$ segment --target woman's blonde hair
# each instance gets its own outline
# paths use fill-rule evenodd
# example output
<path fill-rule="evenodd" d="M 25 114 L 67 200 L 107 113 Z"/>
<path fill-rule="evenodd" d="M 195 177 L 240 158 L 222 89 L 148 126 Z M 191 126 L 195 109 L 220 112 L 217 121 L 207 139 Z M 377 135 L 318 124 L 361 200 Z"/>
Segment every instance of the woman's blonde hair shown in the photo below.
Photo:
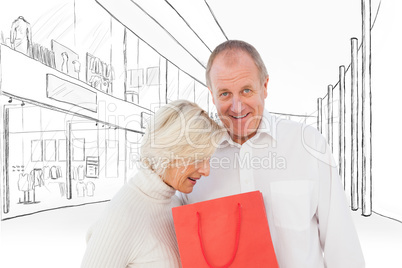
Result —
<path fill-rule="evenodd" d="M 204 160 L 211 157 L 223 136 L 226 131 L 213 120 L 209 117 L 207 113 L 196 104 L 186 100 L 177 100 L 161 107 L 151 119 L 145 132 L 141 145 L 141 162 L 144 166 L 153 170 L 158 174 L 162 175 L 166 168 L 174 164 L 179 166 L 192 164 L 196 162 Z"/>

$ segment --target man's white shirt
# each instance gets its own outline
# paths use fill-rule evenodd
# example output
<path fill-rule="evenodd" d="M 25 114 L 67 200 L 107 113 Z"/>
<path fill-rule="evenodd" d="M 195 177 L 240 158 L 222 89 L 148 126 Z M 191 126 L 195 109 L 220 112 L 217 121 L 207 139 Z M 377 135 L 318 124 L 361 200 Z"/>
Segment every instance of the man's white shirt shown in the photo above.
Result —
<path fill-rule="evenodd" d="M 242 145 L 233 142 L 228 134 L 224 137 L 210 162 L 211 168 L 210 175 L 198 181 L 192 193 L 188 195 L 181 195 L 185 203 L 192 203 L 257 190 L 261 191 L 263 196 L 272 240 L 280 268 L 295 267 L 330 267 L 353 268 L 364 267 L 364 260 L 357 234 L 350 213 L 341 181 L 338 175 L 338 169 L 325 138 L 313 127 L 291 121 L 278 118 L 265 111 L 257 134 Z"/>

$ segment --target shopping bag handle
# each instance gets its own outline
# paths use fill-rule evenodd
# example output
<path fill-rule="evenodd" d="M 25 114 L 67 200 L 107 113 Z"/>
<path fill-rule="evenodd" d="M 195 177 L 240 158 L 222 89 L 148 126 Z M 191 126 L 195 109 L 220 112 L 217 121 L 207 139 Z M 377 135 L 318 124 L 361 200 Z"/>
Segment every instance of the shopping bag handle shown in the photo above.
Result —
<path fill-rule="evenodd" d="M 235 246 L 233 254 L 231 258 L 228 262 L 228 263 L 222 266 L 218 267 L 213 266 L 208 260 L 205 253 L 204 246 L 202 240 L 201 227 L 200 214 L 201 213 L 197 212 L 198 228 L 198 235 L 202 252 L 204 258 L 206 262 L 210 268 L 226 268 L 230 266 L 233 262 L 237 253 L 239 242 L 240 235 L 241 219 L 241 205 L 242 204 L 238 203 L 238 219 L 237 224 L 236 235 Z"/>

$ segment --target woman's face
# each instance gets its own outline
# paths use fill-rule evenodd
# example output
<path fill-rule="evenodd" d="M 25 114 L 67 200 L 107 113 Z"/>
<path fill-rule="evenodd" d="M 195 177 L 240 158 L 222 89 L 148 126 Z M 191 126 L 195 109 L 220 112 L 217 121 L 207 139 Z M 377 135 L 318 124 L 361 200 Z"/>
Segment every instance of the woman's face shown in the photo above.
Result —
<path fill-rule="evenodd" d="M 193 190 L 193 188 L 199 179 L 203 176 L 208 176 L 210 171 L 210 166 L 209 159 L 202 161 L 193 164 L 180 166 L 174 165 L 171 167 L 167 168 L 163 176 L 164 182 L 175 189 L 183 193 L 191 193 Z"/>

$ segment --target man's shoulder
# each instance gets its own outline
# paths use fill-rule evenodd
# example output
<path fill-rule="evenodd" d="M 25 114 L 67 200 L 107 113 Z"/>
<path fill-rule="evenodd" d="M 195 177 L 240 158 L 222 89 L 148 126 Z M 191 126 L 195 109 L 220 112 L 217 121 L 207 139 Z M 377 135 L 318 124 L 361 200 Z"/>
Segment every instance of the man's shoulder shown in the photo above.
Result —
<path fill-rule="evenodd" d="M 271 121 L 275 123 L 273 128 L 275 132 L 275 136 L 278 143 L 300 143 L 304 145 L 307 145 L 313 148 L 325 146 L 326 142 L 326 138 L 320 133 L 315 124 L 308 124 L 304 122 L 299 122 L 292 120 L 275 116 L 272 117 L 276 118 Z"/>
<path fill-rule="evenodd" d="M 272 116 L 272 123 L 274 124 L 274 128 L 286 131 L 292 133 L 296 135 L 304 134 L 305 135 L 321 135 L 314 124 L 308 124 L 304 122 L 299 122 L 285 118 L 274 116 Z"/>

